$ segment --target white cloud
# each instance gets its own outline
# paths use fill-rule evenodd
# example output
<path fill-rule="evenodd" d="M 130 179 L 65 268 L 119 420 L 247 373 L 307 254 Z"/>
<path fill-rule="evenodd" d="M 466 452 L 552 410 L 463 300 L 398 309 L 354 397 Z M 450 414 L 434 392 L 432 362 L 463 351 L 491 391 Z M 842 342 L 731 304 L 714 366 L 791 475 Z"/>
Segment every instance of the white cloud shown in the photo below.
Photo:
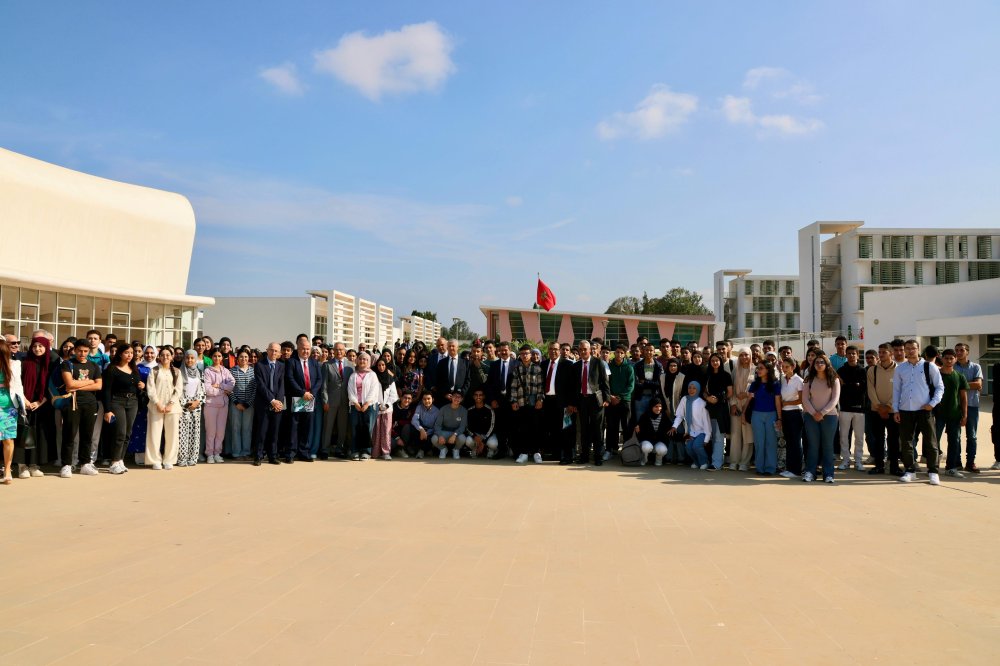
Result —
<path fill-rule="evenodd" d="M 596 131 L 602 140 L 611 140 L 623 137 L 632 137 L 642 140 L 659 138 L 670 132 L 676 131 L 697 110 L 698 98 L 693 94 L 673 92 L 666 84 L 655 84 L 648 95 L 638 103 L 632 112 L 618 112 L 597 124 Z"/>
<path fill-rule="evenodd" d="M 294 64 L 286 62 L 278 66 L 263 69 L 259 72 L 259 76 L 273 86 L 279 91 L 285 94 L 292 95 L 301 95 L 304 91 L 304 86 L 298 78 L 297 69 Z"/>
<path fill-rule="evenodd" d="M 318 71 L 330 74 L 347 84 L 356 88 L 369 99 L 378 100 L 386 93 L 406 93 L 437 89 L 456 69 L 450 55 L 453 48 L 452 39 L 434 22 L 407 25 L 396 31 L 387 31 L 371 37 L 360 31 L 342 36 L 336 47 L 315 53 L 315 66 Z"/>
<path fill-rule="evenodd" d="M 744 77 L 743 88 L 750 91 L 760 90 L 774 99 L 789 100 L 802 105 L 810 105 L 818 103 L 823 97 L 815 93 L 814 88 L 809 82 L 796 77 L 789 70 L 779 67 L 757 67 L 747 71 Z"/>
<path fill-rule="evenodd" d="M 773 133 L 789 135 L 803 135 L 813 133 L 826 126 L 821 120 L 813 118 L 799 118 L 786 114 L 757 115 L 753 112 L 751 99 L 747 97 L 737 97 L 728 95 L 723 98 L 721 110 L 729 123 L 756 127 L 766 133 Z"/>
<path fill-rule="evenodd" d="M 515 208 L 521 206 L 523 203 L 523 197 L 516 195 L 513 195 L 506 197 L 505 202 L 509 207 Z"/>
<path fill-rule="evenodd" d="M 790 77 L 790 72 L 784 68 L 776 67 L 757 67 L 751 69 L 746 72 L 743 83 L 744 88 L 750 90 L 756 89 L 762 82 L 777 79 L 782 79 Z"/>

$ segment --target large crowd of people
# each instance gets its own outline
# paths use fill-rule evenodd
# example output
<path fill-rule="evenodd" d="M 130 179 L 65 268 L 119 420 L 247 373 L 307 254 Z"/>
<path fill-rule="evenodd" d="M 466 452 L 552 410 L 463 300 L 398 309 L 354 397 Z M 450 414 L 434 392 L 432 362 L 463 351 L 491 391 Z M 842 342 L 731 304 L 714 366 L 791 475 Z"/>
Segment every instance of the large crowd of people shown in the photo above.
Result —
<path fill-rule="evenodd" d="M 263 350 L 234 346 L 230 338 L 197 338 L 190 349 L 123 341 L 95 330 L 55 347 L 51 333 L 38 329 L 24 348 L 15 334 L 0 338 L 0 439 L 3 443 L 3 483 L 43 476 L 47 468 L 60 477 L 127 473 L 126 457 L 155 471 L 232 461 L 276 465 L 332 459 L 470 458 L 600 466 L 618 456 L 623 465 L 681 465 L 708 472 L 719 470 L 833 483 L 838 470 L 894 475 L 906 483 L 925 470 L 930 484 L 939 485 L 940 439 L 947 433 L 944 474 L 957 477 L 976 472 L 978 414 L 984 374 L 964 343 L 943 351 L 896 339 L 863 352 L 839 336 L 830 355 L 811 340 L 803 361 L 770 341 L 735 349 L 727 340 L 705 348 L 673 340 L 607 345 L 599 338 L 538 348 L 479 339 L 461 353 L 458 341 L 439 338 L 434 347 L 399 341 L 381 350 L 353 349 L 302 334 L 293 342 L 272 342 Z M 996 470 L 1000 470 L 1000 438 L 994 426 L 992 438 Z"/>

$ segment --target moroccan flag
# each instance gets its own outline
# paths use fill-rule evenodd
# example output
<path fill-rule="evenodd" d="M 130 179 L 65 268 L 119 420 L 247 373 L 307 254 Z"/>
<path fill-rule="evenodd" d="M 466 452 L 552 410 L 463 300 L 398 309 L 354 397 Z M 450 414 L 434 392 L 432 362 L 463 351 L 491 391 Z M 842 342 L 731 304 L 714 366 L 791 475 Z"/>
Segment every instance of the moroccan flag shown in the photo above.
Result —
<path fill-rule="evenodd" d="M 556 306 L 556 298 L 554 294 L 540 278 L 538 280 L 536 301 L 539 306 L 548 312 Z"/>

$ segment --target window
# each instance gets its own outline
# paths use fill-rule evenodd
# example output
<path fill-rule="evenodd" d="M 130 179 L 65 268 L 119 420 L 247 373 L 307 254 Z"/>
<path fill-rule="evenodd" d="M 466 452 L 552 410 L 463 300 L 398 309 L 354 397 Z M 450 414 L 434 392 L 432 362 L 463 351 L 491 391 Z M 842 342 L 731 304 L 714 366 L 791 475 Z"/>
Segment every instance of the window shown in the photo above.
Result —
<path fill-rule="evenodd" d="M 314 336 L 322 336 L 326 338 L 328 329 L 328 320 L 326 316 L 320 315 L 316 315 L 314 318 Z"/>
<path fill-rule="evenodd" d="M 942 284 L 955 283 L 959 282 L 959 266 L 958 262 L 950 261 L 936 262 L 936 284 Z"/>
<path fill-rule="evenodd" d="M 795 292 L 795 283 L 792 279 L 785 282 L 785 296 L 794 296 Z"/>
<path fill-rule="evenodd" d="M 574 341 L 589 340 L 592 336 L 594 327 L 592 318 L 587 317 L 571 317 L 571 323 L 574 337 Z"/>
<path fill-rule="evenodd" d="M 777 328 L 778 324 L 778 315 L 773 313 L 766 313 L 760 315 L 761 328 L 768 329 L 773 329 Z"/>
<path fill-rule="evenodd" d="M 905 263 L 901 261 L 873 261 L 871 265 L 871 284 L 905 284 Z"/>
<path fill-rule="evenodd" d="M 94 318 L 95 298 L 81 295 L 77 297 L 77 324 L 89 326 L 93 324 Z"/>
<path fill-rule="evenodd" d="M 945 259 L 955 259 L 955 236 L 945 236 Z"/>
<path fill-rule="evenodd" d="M 987 262 L 969 262 L 968 273 L 970 281 L 979 280 L 991 279 L 1000 277 L 1000 262 L 989 261 Z"/>
<path fill-rule="evenodd" d="M 678 339 L 683 344 L 693 341 L 699 342 L 702 334 L 702 326 L 697 324 L 676 324 L 674 332 L 674 338 Z M 748 326 L 752 328 L 752 315 L 746 315 L 749 317 Z"/>
<path fill-rule="evenodd" d="M 606 343 L 610 344 L 618 342 L 628 343 L 628 339 L 623 320 L 617 319 L 609 319 L 604 336 Z"/>
<path fill-rule="evenodd" d="M 923 284 L 923 263 L 918 261 L 914 265 L 914 284 L 918 285 Z"/>
<path fill-rule="evenodd" d="M 56 293 L 41 291 L 39 297 L 39 321 L 46 323 L 54 323 L 56 320 Z"/>
<path fill-rule="evenodd" d="M 988 260 L 993 258 L 992 253 L 992 236 L 977 236 L 977 259 L 984 260 Z"/>
<path fill-rule="evenodd" d="M 638 335 L 647 337 L 651 344 L 658 345 L 661 336 L 660 335 L 656 322 L 646 321 L 640 321 L 638 325 Z"/>
<path fill-rule="evenodd" d="M 875 290 L 870 287 L 860 287 L 860 309 L 864 310 L 865 305 L 864 303 L 866 294 L 867 294 Z"/>
<path fill-rule="evenodd" d="M 754 329 L 754 315 L 751 313 L 745 313 L 745 320 L 744 324 L 746 329 Z"/>
<path fill-rule="evenodd" d="M 882 257 L 886 259 L 897 259 L 912 258 L 913 236 L 892 236 L 882 236 Z"/>
<path fill-rule="evenodd" d="M 766 296 L 772 296 L 777 295 L 778 289 L 778 281 L 774 280 L 760 280 L 760 294 Z"/>
<path fill-rule="evenodd" d="M 774 311 L 774 299 L 769 297 L 758 297 L 753 299 L 753 310 L 756 312 L 770 312 Z"/>
<path fill-rule="evenodd" d="M 937 236 L 925 236 L 923 239 L 923 258 L 928 259 L 932 259 L 937 258 L 938 252 L 938 245 Z"/>
<path fill-rule="evenodd" d="M 753 280 L 745 280 L 745 286 L 744 291 L 745 295 L 753 295 L 754 291 L 753 290 Z"/>
<path fill-rule="evenodd" d="M 796 314 L 785 314 L 785 329 L 796 329 L 797 327 L 796 318 Z"/>
<path fill-rule="evenodd" d="M 863 235 L 858 237 L 858 252 L 859 258 L 866 259 L 872 258 L 872 248 L 873 244 L 871 235 Z"/>
<path fill-rule="evenodd" d="M 968 236 L 960 236 L 958 240 L 958 259 L 968 259 Z"/>
<path fill-rule="evenodd" d="M 542 342 L 546 342 L 557 341 L 558 339 L 562 321 L 562 315 L 556 315 L 544 313 L 539 314 L 540 329 L 542 338 Z"/>

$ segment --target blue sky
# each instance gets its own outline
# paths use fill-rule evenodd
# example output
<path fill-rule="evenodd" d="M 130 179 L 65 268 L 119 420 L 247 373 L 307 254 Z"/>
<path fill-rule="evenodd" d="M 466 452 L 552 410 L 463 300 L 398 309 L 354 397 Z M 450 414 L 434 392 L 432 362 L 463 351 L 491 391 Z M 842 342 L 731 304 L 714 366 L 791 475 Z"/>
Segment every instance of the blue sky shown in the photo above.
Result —
<path fill-rule="evenodd" d="M 795 230 L 816 219 L 864 219 L 870 226 L 1000 226 L 997 112 L 1000 5 L 989 2 L 556 2 L 200 3 L 62 2 L 0 5 L 0 146 L 82 171 L 183 193 L 192 201 L 199 223 L 188 292 L 200 295 L 300 295 L 306 289 L 334 288 L 391 305 L 401 314 L 416 308 L 466 318 L 477 331 L 485 328 L 478 304 L 531 305 L 537 270 L 556 293 L 560 309 L 601 311 L 617 296 L 685 286 L 710 296 L 712 272 L 723 267 L 749 267 L 762 274 L 797 271 Z"/>

